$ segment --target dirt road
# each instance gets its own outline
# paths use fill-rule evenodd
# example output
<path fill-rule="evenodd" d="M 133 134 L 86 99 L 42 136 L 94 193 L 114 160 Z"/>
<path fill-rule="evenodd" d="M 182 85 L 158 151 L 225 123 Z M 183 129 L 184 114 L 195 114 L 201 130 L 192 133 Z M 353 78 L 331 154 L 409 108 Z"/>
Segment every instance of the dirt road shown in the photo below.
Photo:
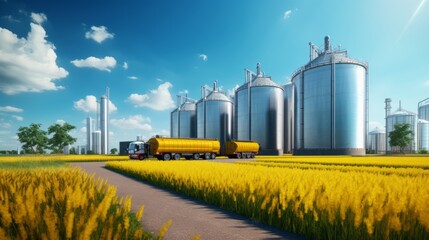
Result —
<path fill-rule="evenodd" d="M 303 239 L 295 235 L 269 227 L 265 225 L 255 223 L 247 218 L 228 212 L 218 208 L 157 187 L 153 185 L 131 178 L 127 177 L 104 168 L 105 163 L 97 162 L 92 162 L 88 163 L 73 163 L 72 166 L 78 166 L 85 170 L 90 174 L 95 173 L 97 177 L 107 179 L 109 184 L 117 186 L 117 192 L 118 196 L 132 196 L 132 210 L 136 212 L 141 205 L 145 205 L 142 221 L 143 226 L 148 230 L 156 234 L 165 222 L 171 219 L 173 222 L 164 239 L 192 239 L 195 235 L 200 234 L 203 239 L 220 239 L 224 240 L 231 239 L 237 240 L 241 239 L 245 240 L 254 239 Z"/>

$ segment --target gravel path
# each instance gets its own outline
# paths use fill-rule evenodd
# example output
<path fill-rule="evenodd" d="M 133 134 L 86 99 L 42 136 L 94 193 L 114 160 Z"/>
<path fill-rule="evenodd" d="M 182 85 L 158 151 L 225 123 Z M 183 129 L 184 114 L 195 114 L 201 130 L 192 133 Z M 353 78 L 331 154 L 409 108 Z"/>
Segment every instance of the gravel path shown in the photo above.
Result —
<path fill-rule="evenodd" d="M 165 222 L 171 219 L 173 222 L 164 238 L 166 239 L 192 239 L 196 234 L 200 234 L 202 239 L 220 239 L 224 240 L 231 239 L 237 240 L 241 239 L 245 240 L 256 239 L 302 239 L 302 238 L 290 233 L 273 228 L 266 225 L 255 223 L 247 218 L 238 215 L 218 208 L 157 187 L 153 185 L 119 174 L 104 168 L 105 163 L 99 162 L 91 162 L 87 163 L 72 163 L 72 166 L 78 166 L 85 170 L 90 174 L 96 173 L 96 177 L 107 179 L 109 184 L 117 185 L 117 196 L 132 196 L 132 210 L 136 212 L 141 205 L 145 205 L 142 221 L 143 226 L 148 230 L 156 234 Z"/>

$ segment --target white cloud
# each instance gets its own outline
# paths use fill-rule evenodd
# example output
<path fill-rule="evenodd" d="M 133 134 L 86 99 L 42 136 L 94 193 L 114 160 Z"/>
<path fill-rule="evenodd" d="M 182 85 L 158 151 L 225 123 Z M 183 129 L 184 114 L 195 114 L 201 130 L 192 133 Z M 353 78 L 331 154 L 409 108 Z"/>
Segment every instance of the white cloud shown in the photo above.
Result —
<path fill-rule="evenodd" d="M 0 107 L 0 111 L 7 112 L 23 112 L 23 109 L 18 108 L 10 106 L 6 106 L 4 107 Z"/>
<path fill-rule="evenodd" d="M 95 68 L 99 70 L 111 72 L 111 68 L 112 70 L 116 65 L 116 61 L 114 57 L 108 56 L 105 57 L 101 59 L 91 56 L 85 59 L 76 59 L 70 62 L 73 64 L 77 67 L 84 67 Z"/>
<path fill-rule="evenodd" d="M 284 12 L 283 19 L 285 20 L 289 18 L 290 18 L 290 17 L 292 14 L 293 13 L 292 10 L 287 10 Z"/>
<path fill-rule="evenodd" d="M 96 113 L 97 111 L 97 99 L 96 97 L 92 95 L 89 95 L 84 98 L 86 99 L 79 99 L 79 100 L 74 102 L 74 108 L 80 111 L 82 111 L 88 113 Z M 117 107 L 109 100 L 110 105 L 109 106 L 109 113 L 111 113 L 117 110 Z"/>
<path fill-rule="evenodd" d="M 150 118 L 146 117 L 142 115 L 135 115 L 131 116 L 127 117 L 129 118 L 111 119 L 110 121 L 112 125 L 119 128 L 123 130 L 135 130 L 152 131 L 152 127 L 149 123 L 151 122 Z"/>
<path fill-rule="evenodd" d="M 81 127 L 80 130 L 80 132 L 86 134 L 87 130 L 87 128 L 85 127 Z"/>
<path fill-rule="evenodd" d="M 165 81 L 159 78 L 155 79 L 159 82 L 163 82 Z"/>
<path fill-rule="evenodd" d="M 186 88 L 185 90 L 179 91 L 179 95 L 182 95 L 190 93 L 189 92 Z"/>
<path fill-rule="evenodd" d="M 425 82 L 424 83 L 425 86 L 429 86 L 429 80 Z"/>
<path fill-rule="evenodd" d="M 61 119 L 57 119 L 59 120 L 56 120 L 55 124 L 57 124 L 62 125 L 66 123 L 67 122 Z"/>
<path fill-rule="evenodd" d="M 156 90 L 150 90 L 150 92 L 142 95 L 138 94 L 131 94 L 127 100 L 134 104 L 137 107 L 148 107 L 152 109 L 160 111 L 170 109 L 174 107 L 174 102 L 170 93 L 169 90 L 173 85 L 169 82 L 165 82 L 160 85 Z"/>
<path fill-rule="evenodd" d="M 239 85 L 237 84 L 231 89 L 227 89 L 227 95 L 230 96 L 234 96 L 235 95 L 235 91 L 239 88 Z"/>
<path fill-rule="evenodd" d="M 32 21 L 40 25 L 44 22 L 47 21 L 47 16 L 43 13 L 33 13 L 32 11 L 31 15 Z"/>
<path fill-rule="evenodd" d="M 135 80 L 137 80 L 139 78 L 135 76 L 128 76 L 128 79 Z"/>
<path fill-rule="evenodd" d="M 55 85 L 54 81 L 58 79 L 66 77 L 69 73 L 63 68 L 57 66 L 56 62 L 57 56 L 55 52 L 55 46 L 46 40 L 46 33 L 43 27 L 34 23 L 30 23 L 31 29 L 26 38 L 18 38 L 16 34 L 4 28 L 0 28 L 0 91 L 9 95 L 25 92 L 40 92 L 48 90 L 56 90 L 63 89 L 63 87 Z"/>
<path fill-rule="evenodd" d="M 123 67 L 126 71 L 128 68 L 128 63 L 126 62 L 123 63 Z"/>
<path fill-rule="evenodd" d="M 114 38 L 114 34 L 108 32 L 106 27 L 105 26 L 101 26 L 97 27 L 98 26 L 92 26 L 91 29 L 91 31 L 86 32 L 85 37 L 88 39 L 92 39 L 97 42 L 100 43 L 101 43 L 107 39 L 112 39 Z"/>
<path fill-rule="evenodd" d="M 199 54 L 199 58 L 203 61 L 207 61 L 208 60 L 208 56 L 205 54 Z"/>
<path fill-rule="evenodd" d="M 0 122 L 0 128 L 10 128 L 13 126 L 9 123 L 4 121 L 4 119 L 1 119 Z"/>
<path fill-rule="evenodd" d="M 11 116 L 18 121 L 23 121 L 24 119 L 22 116 L 14 115 Z"/>

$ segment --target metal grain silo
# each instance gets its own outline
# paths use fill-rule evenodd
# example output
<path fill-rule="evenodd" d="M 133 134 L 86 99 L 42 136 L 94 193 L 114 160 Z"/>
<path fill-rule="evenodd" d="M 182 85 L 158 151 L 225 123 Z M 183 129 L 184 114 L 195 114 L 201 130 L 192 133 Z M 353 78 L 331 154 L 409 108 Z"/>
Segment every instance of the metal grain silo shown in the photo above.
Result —
<path fill-rule="evenodd" d="M 292 82 L 294 86 L 294 145 L 293 154 L 328 154 L 365 155 L 368 117 L 368 67 L 367 63 L 350 58 L 345 50 L 332 50 L 328 35 L 325 39 L 325 47 L 322 51 L 310 43 L 310 62 L 299 69 L 292 76 Z"/>
<path fill-rule="evenodd" d="M 429 151 L 429 121 L 421 119 L 419 119 L 417 125 L 417 149 L 418 151 L 422 150 L 426 150 Z"/>
<path fill-rule="evenodd" d="M 376 154 L 384 154 L 386 151 L 386 134 L 384 130 L 377 128 L 370 132 L 369 133 L 369 138 L 368 149 L 369 153 Z"/>
<path fill-rule="evenodd" d="M 293 86 L 292 82 L 289 82 L 283 86 L 284 92 L 284 152 L 287 153 L 291 153 L 293 148 L 294 124 L 293 125 L 294 119 L 294 105 Z"/>
<path fill-rule="evenodd" d="M 390 146 L 389 141 L 390 141 L 389 134 L 389 133 L 393 131 L 396 124 L 409 124 L 410 126 L 410 130 L 412 131 L 413 139 L 411 143 L 406 147 L 405 147 L 404 151 L 410 153 L 415 151 L 416 149 L 416 140 L 415 142 L 416 134 L 416 122 L 417 114 L 414 113 L 401 108 L 401 104 L 398 110 L 393 113 L 388 115 L 386 118 L 386 136 L 387 148 L 387 152 L 398 151 L 397 147 Z"/>
<path fill-rule="evenodd" d="M 419 119 L 423 119 L 429 121 L 429 98 L 428 98 L 424 100 L 419 102 L 418 105 L 418 117 Z"/>
<path fill-rule="evenodd" d="M 245 69 L 245 83 L 235 91 L 235 100 L 234 127 L 236 128 L 234 138 L 238 140 L 249 140 L 258 142 L 260 146 L 260 154 L 273 155 L 279 155 L 283 154 L 284 128 L 284 91 L 281 86 L 272 81 L 270 77 L 266 76 L 261 72 L 259 63 L 257 63 L 257 74 Z"/>
<path fill-rule="evenodd" d="M 232 123 L 233 103 L 229 97 L 227 97 L 225 93 L 220 91 L 217 86 L 217 81 L 215 81 L 212 89 L 206 86 L 202 86 L 202 98 L 197 103 L 197 138 L 218 139 L 221 144 L 221 153 L 223 156 L 225 149 L 225 142 L 232 139 Z"/>
<path fill-rule="evenodd" d="M 196 104 L 186 96 L 178 96 L 180 100 L 178 103 L 179 107 L 171 112 L 171 129 L 170 131 L 171 137 L 192 138 L 196 138 Z M 184 99 L 184 102 L 181 101 Z"/>

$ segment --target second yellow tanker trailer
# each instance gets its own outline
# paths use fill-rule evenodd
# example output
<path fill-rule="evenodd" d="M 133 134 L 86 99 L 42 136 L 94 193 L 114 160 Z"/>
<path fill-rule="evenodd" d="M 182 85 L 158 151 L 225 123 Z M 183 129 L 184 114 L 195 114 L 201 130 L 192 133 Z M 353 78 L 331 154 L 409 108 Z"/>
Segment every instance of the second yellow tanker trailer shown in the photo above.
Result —
<path fill-rule="evenodd" d="M 194 159 L 196 160 L 201 158 L 209 160 L 210 159 L 215 159 L 220 153 L 220 142 L 215 139 L 205 139 L 183 138 L 152 138 L 145 142 L 139 141 L 131 142 L 129 146 L 129 155 L 130 159 L 140 159 L 142 160 L 153 156 L 160 160 L 168 160 L 173 159 L 177 160 L 183 157 L 187 159 Z M 246 157 L 250 158 L 255 156 L 259 150 L 259 145 L 254 142 L 232 141 L 226 143 L 226 154 L 230 157 L 246 158 Z"/>

